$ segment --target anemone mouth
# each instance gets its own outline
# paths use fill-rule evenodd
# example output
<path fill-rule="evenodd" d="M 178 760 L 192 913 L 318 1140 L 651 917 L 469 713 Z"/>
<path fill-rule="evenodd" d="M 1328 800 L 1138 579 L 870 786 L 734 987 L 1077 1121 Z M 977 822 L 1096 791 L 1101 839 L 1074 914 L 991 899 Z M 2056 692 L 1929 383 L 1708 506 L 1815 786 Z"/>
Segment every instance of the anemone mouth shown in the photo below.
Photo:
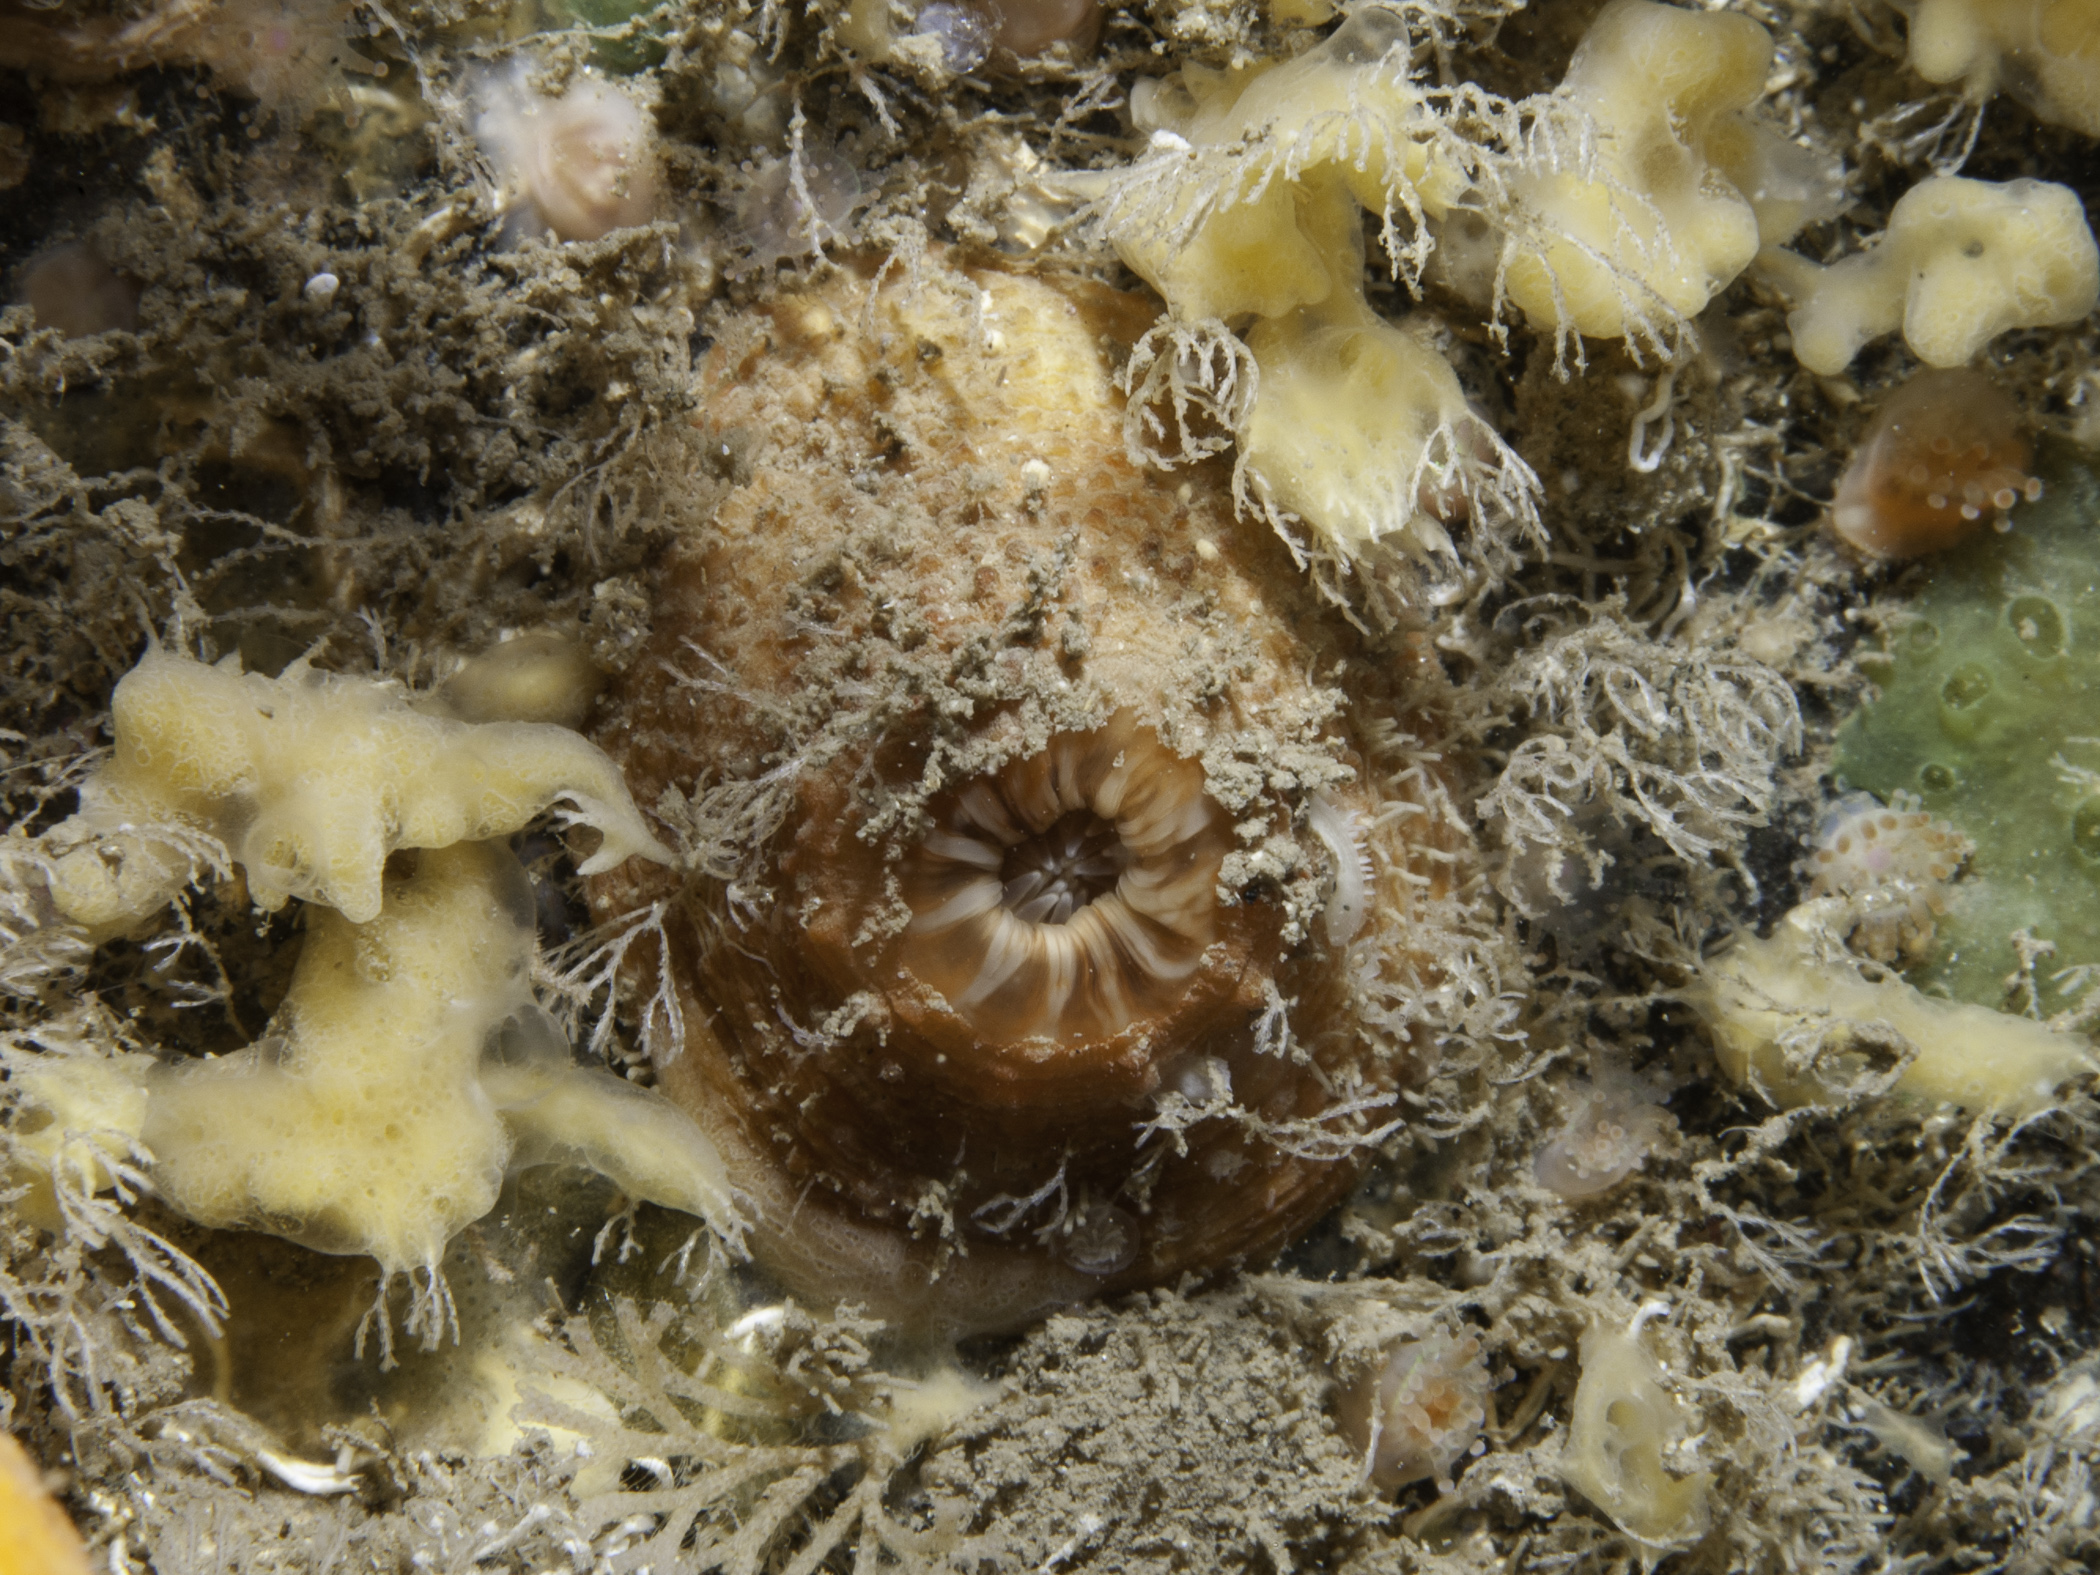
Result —
<path fill-rule="evenodd" d="M 1113 824 L 1087 808 L 1069 811 L 1050 827 L 1006 848 L 1000 871 L 1003 906 L 1025 922 L 1063 925 L 1090 903 L 1113 892 L 1131 856 Z"/>
<path fill-rule="evenodd" d="M 905 859 L 904 891 L 912 912 L 901 959 L 907 972 L 936 991 L 985 1038 L 996 1040 L 1117 1034 L 1177 997 L 1215 934 L 1217 878 L 1229 841 L 1222 811 L 1204 790 L 1201 766 L 1174 754 L 1153 733 L 1120 716 L 1098 730 L 1054 736 L 1043 750 L 974 780 L 934 806 L 934 826 Z"/>

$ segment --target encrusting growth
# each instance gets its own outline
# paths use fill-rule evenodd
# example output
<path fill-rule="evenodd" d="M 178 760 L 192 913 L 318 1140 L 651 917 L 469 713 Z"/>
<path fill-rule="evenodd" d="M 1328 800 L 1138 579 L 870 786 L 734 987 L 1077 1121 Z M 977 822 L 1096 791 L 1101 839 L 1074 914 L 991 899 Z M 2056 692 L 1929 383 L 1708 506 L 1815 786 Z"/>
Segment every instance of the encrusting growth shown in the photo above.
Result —
<path fill-rule="evenodd" d="M 521 828 L 556 798 L 569 798 L 605 836 L 587 867 L 608 869 L 635 853 L 664 858 L 607 757 L 568 729 L 548 724 L 456 721 L 422 713 L 392 686 L 296 668 L 274 680 L 155 649 L 118 685 L 115 757 L 81 788 L 82 812 L 45 835 L 40 864 L 63 919 L 107 934 L 151 920 L 199 872 L 236 863 L 257 903 L 274 908 L 296 894 L 315 905 L 285 1001 L 260 1039 L 230 1056 L 164 1062 L 145 1054 L 45 1057 L 13 1069 L 18 1098 L 45 1124 L 15 1151 L 48 1175 L 33 1197 L 70 1184 L 90 1195 L 113 1184 L 116 1163 L 135 1150 L 151 1156 L 147 1174 L 168 1205 L 205 1226 L 262 1229 L 327 1252 L 369 1254 L 384 1272 L 376 1316 L 390 1358 L 387 1286 L 399 1275 L 414 1281 L 407 1329 L 433 1345 L 447 1330 L 452 1305 L 438 1265 L 451 1236 L 492 1208 L 508 1168 L 555 1160 L 594 1167 L 631 1194 L 700 1216 L 733 1243 L 740 1228 L 717 1154 L 692 1121 L 656 1094 L 572 1062 L 566 1038 L 531 994 L 535 907 L 530 882 L 510 851 L 482 839 Z M 471 666 L 453 704 L 488 709 L 517 662 Z M 544 681 L 510 686 L 534 705 L 555 704 Z"/>
<path fill-rule="evenodd" d="M 2100 137 L 2100 4 L 2094 0 L 1898 0 L 1909 19 L 1909 65 L 1929 83 L 1958 84 L 1966 97 L 1980 103 L 2002 87 L 2010 90 L 2043 119 Z"/>
<path fill-rule="evenodd" d="M 1836 211 L 1833 182 L 1813 157 L 1746 113 L 1763 93 L 1774 49 L 1769 33 L 1748 16 L 1686 10 L 1642 0 L 1613 0 L 1583 36 L 1555 98 L 1582 114 L 1596 139 L 1593 165 L 1569 158 L 1570 167 L 1512 175 L 1512 202 L 1533 220 L 1533 234 L 1514 236 L 1504 255 L 1506 293 L 1534 323 L 1591 337 L 1661 342 L 1673 324 L 1692 319 L 1767 246 L 1781 244 L 1808 222 Z"/>
<path fill-rule="evenodd" d="M 1777 285 L 1798 303 L 1787 319 L 1801 365 L 1826 377 L 1844 372 L 1863 345 L 1900 328 L 1911 351 L 1932 367 L 1959 367 L 1971 361 L 1994 337 L 2014 328 L 2071 324 L 2086 315 L 2100 297 L 2100 257 L 2079 196 L 2068 187 L 2027 178 L 1996 184 L 1947 175 L 1923 179 L 1897 200 L 1878 245 L 1825 266 L 1774 246 L 1759 261 Z"/>
<path fill-rule="evenodd" d="M 259 1042 L 229 1057 L 152 1066 L 145 1074 L 144 1139 L 157 1189 L 176 1210 L 206 1226 L 264 1229 L 326 1252 L 368 1254 L 387 1276 L 420 1277 L 407 1329 L 435 1343 L 447 1309 L 438 1263 L 451 1236 L 492 1208 L 511 1164 L 561 1160 L 593 1167 L 634 1195 L 703 1217 L 733 1240 L 737 1225 L 718 1157 L 690 1120 L 662 1099 L 605 1071 L 574 1065 L 565 1036 L 531 997 L 532 901 L 528 879 L 508 851 L 470 842 L 415 855 L 415 873 L 389 880 L 382 915 L 363 925 L 317 908 L 285 1002 Z"/>
<path fill-rule="evenodd" d="M 320 672 L 299 661 L 275 679 L 155 648 L 119 684 L 111 703 L 117 741 L 113 757 L 82 786 L 78 813 L 49 833 L 51 897 L 63 915 L 102 938 L 156 914 L 201 871 L 226 862 L 240 865 L 251 898 L 269 910 L 295 897 L 332 906 L 356 923 L 379 916 L 383 865 L 390 852 L 509 835 L 561 800 L 604 838 L 583 868 L 606 870 L 633 856 L 670 858 L 638 816 L 618 772 L 602 753 L 565 728 L 530 722 L 464 723 L 420 710 L 394 686 Z"/>
<path fill-rule="evenodd" d="M 1464 578 L 1446 529 L 1470 517 L 1487 560 L 1538 530 L 1535 477 L 1469 405 L 1450 366 L 1427 337 L 1388 324 L 1364 300 L 1363 211 L 1376 215 L 1397 264 L 1417 275 L 1431 247 L 1425 226 L 1468 193 L 1488 154 L 1448 128 L 1432 98 L 1410 79 L 1410 37 L 1398 13 L 1368 7 L 1299 59 L 1222 73 L 1191 66 L 1137 102 L 1135 115 L 1154 134 L 1151 150 L 1114 178 L 1099 205 L 1104 229 L 1126 262 L 1165 297 L 1171 317 L 1139 346 L 1127 374 L 1133 452 L 1174 464 L 1207 450 L 1185 421 L 1191 403 L 1231 431 L 1241 448 L 1236 487 L 1280 524 L 1295 516 L 1313 527 L 1315 545 L 1347 558 L 1384 543 L 1427 579 L 1414 596 L 1451 595 Z M 1171 433 L 1157 410 L 1171 407 Z"/>
<path fill-rule="evenodd" d="M 1417 81 L 1409 25 L 1401 12 L 1367 5 L 1297 59 L 1217 71 L 1194 65 L 1133 95 L 1133 117 L 1152 137 L 1146 153 L 1107 179 L 1096 208 L 1105 236 L 1166 301 L 1169 316 L 1139 347 L 1126 374 L 1132 452 L 1170 466 L 1216 451 L 1220 427 L 1238 443 L 1237 494 L 1287 532 L 1300 520 L 1311 529 L 1300 555 L 1377 564 L 1404 602 L 1434 604 L 1461 596 L 1477 575 L 1505 572 L 1518 545 L 1541 539 L 1538 479 L 1469 402 L 1426 316 L 1396 326 L 1370 307 L 1365 291 L 1367 214 L 1397 279 L 1418 290 L 1433 255 L 1448 281 L 1496 317 L 1508 302 L 1554 336 L 1561 357 L 1584 336 L 1625 339 L 1637 352 L 1678 353 L 1692 319 L 1758 255 L 1839 206 L 1834 179 L 1820 161 L 1747 112 L 1763 91 L 1773 41 L 1752 19 L 1618 0 L 1597 17 L 1556 93 L 1522 101 Z M 1461 226 L 1483 227 L 1491 242 L 1463 247 L 1443 244 Z"/>
<path fill-rule="evenodd" d="M 1782 1108 L 1841 1104 L 1848 1098 L 1885 1089 L 1904 1100 L 2024 1118 L 2052 1107 L 2063 1084 L 2094 1069 L 2094 1057 L 2084 1035 L 1978 1005 L 1927 995 L 1894 975 L 1862 969 L 1832 933 L 1853 920 L 1853 907 L 1843 898 L 1820 898 L 1796 907 L 1763 939 L 1746 934 L 1708 964 L 1688 996 L 1708 1025 L 1723 1072 Z"/>

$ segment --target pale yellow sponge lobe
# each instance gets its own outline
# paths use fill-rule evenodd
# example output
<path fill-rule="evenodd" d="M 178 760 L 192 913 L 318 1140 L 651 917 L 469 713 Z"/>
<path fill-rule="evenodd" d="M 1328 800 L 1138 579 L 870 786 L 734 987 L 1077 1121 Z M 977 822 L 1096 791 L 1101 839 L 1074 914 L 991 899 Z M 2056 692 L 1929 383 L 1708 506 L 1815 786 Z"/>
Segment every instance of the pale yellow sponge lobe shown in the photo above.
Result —
<path fill-rule="evenodd" d="M 1662 1365 L 1641 1342 L 1638 1317 L 1627 1327 L 1596 1323 L 1580 1339 L 1578 1380 L 1560 1466 L 1562 1478 L 1609 1516 L 1625 1533 L 1652 1549 L 1679 1545 L 1698 1539 L 1709 1523 L 1708 1497 L 1714 1477 L 1705 1471 L 1673 1471 L 1668 1456 L 1690 1431 L 1684 1407 L 1666 1386 Z"/>
<path fill-rule="evenodd" d="M 400 857 L 385 878 L 381 914 L 364 924 L 316 906 L 284 1002 L 259 1041 L 226 1057 L 163 1063 L 152 1057 L 5 1053 L 20 1111 L 9 1145 L 25 1218 L 56 1228 L 56 1192 L 92 1193 L 144 1172 L 169 1206 L 200 1225 L 262 1230 L 328 1253 L 370 1255 L 386 1275 L 421 1276 L 408 1327 L 436 1344 L 448 1306 L 438 1268 L 449 1239 L 493 1207 L 507 1173 L 530 1164 L 565 1163 L 596 1169 L 632 1197 L 696 1216 L 734 1246 L 744 1229 L 718 1150 L 691 1118 L 656 1092 L 573 1062 L 565 1035 L 531 994 L 535 904 L 529 877 L 501 844 L 465 843 Z"/>
<path fill-rule="evenodd" d="M 41 1229 L 57 1231 L 64 1222 L 58 1195 L 91 1196 L 114 1185 L 122 1171 L 135 1168 L 141 1158 L 136 1147 L 146 1112 L 145 1079 L 155 1060 L 146 1054 L 124 1053 L 109 1056 L 34 1053 L 8 1048 L 0 1056 L 20 1111 L 8 1137 L 13 1162 L 7 1182 L 24 1189 L 13 1205 L 19 1215 Z"/>
<path fill-rule="evenodd" d="M 2095 1070 L 2094 1056 L 2082 1036 L 1985 1007 L 1927 996 L 1892 973 L 1866 974 L 1837 939 L 1847 911 L 1842 899 L 1819 899 L 1799 906 L 1777 925 L 1769 940 L 1746 936 L 1709 965 L 1690 998 L 1708 1025 L 1723 1073 L 1780 1106 L 1833 1105 L 1873 1087 L 1901 1063 L 1889 1093 L 1906 1101 L 2023 1117 L 2051 1108 L 2066 1083 Z"/>
<path fill-rule="evenodd" d="M 557 634 L 536 631 L 498 644 L 465 662 L 440 688 L 431 709 L 469 723 L 512 722 L 548 723 L 570 728 L 580 727 L 604 680 L 580 645 Z"/>
<path fill-rule="evenodd" d="M 2017 94 L 2041 118 L 2100 138 L 2100 0 L 1909 0 L 1909 65 L 1929 83 L 1960 84 L 1966 95 L 1981 102 L 2002 86 Z"/>
<path fill-rule="evenodd" d="M 414 876 L 392 882 L 384 914 L 363 925 L 314 909 L 287 998 L 264 1038 L 237 1054 L 155 1070 L 142 1137 L 155 1156 L 154 1181 L 174 1208 L 206 1226 L 257 1226 L 328 1252 L 366 1251 L 390 1271 L 435 1263 L 451 1234 L 492 1207 L 510 1159 L 510 1139 L 477 1075 L 485 1043 L 514 1012 L 535 1011 L 525 977 L 530 944 L 508 902 L 499 852 L 469 844 L 419 854 Z"/>
<path fill-rule="evenodd" d="M 1282 316 L 1301 307 L 1323 303 L 1342 290 L 1352 290 L 1361 271 L 1361 224 L 1354 199 L 1337 187 L 1312 188 L 1277 179 L 1257 193 L 1232 196 L 1195 227 L 1185 245 L 1169 245 L 1155 234 L 1129 240 L 1121 249 L 1124 257 L 1180 314 L 1192 320 Z M 1192 204 L 1193 194 L 1183 193 L 1181 203 Z"/>
<path fill-rule="evenodd" d="M 215 842 L 241 867 L 254 901 L 272 910 L 294 896 L 328 905 L 360 923 L 379 915 L 383 864 L 390 852 L 507 835 L 559 802 L 601 834 L 600 847 L 580 868 L 594 874 L 637 855 L 669 863 L 671 856 L 645 826 L 614 764 L 595 746 L 562 726 L 519 722 L 468 723 L 421 711 L 393 684 L 315 671 L 301 661 L 275 679 L 156 648 L 119 683 L 112 701 L 115 754 L 82 788 L 80 812 L 49 837 L 60 854 L 50 881 L 59 910 L 94 932 L 113 932 L 165 906 L 202 862 L 196 842 Z"/>
<path fill-rule="evenodd" d="M 1153 137 L 1146 153 L 1109 183 L 1097 211 L 1123 259 L 1166 299 L 1168 318 L 1131 357 L 1132 409 L 1208 407 L 1231 429 L 1239 450 L 1235 496 L 1253 496 L 1298 550 L 1348 560 L 1376 542 L 1396 549 L 1407 596 L 1457 596 L 1465 573 L 1446 527 L 1470 522 L 1476 559 L 1507 559 L 1516 535 L 1539 536 L 1536 478 L 1467 404 L 1454 372 L 1427 338 L 1384 321 L 1366 304 L 1364 224 L 1378 224 L 1396 271 L 1417 277 L 1434 243 L 1432 225 L 1475 192 L 1483 148 L 1412 80 L 1413 43 L 1399 11 L 1363 6 L 1318 45 L 1289 61 L 1222 70 L 1193 65 L 1133 96 L 1133 118 Z M 1171 465 L 1196 456 L 1155 453 L 1141 416 L 1132 450 Z"/>
<path fill-rule="evenodd" d="M 1416 332 L 1386 322 L 1351 293 L 1346 306 L 1333 313 L 1306 310 L 1255 325 L 1246 340 L 1259 372 L 1256 395 L 1240 439 L 1242 457 L 1274 502 L 1312 522 L 1346 554 L 1385 538 L 1432 566 L 1455 558 L 1443 521 L 1463 518 L 1470 509 L 1469 490 L 1512 467 L 1527 482 L 1530 474 L 1471 409 L 1448 361 Z"/>
<path fill-rule="evenodd" d="M 142 1138 L 154 1157 L 153 1180 L 173 1208 L 205 1226 L 259 1228 L 328 1252 L 369 1254 L 390 1274 L 434 1270 L 450 1237 L 489 1210 L 511 1165 L 559 1159 L 598 1168 L 637 1196 L 699 1215 L 733 1236 L 737 1223 L 718 1153 L 690 1119 L 657 1095 L 572 1063 L 564 1036 L 531 997 L 532 903 L 530 884 L 513 856 L 498 846 L 466 844 L 415 854 L 413 872 L 388 877 L 382 914 L 364 925 L 316 908 L 285 1003 L 261 1040 L 233 1056 L 157 1067 L 147 1076 Z"/>
<path fill-rule="evenodd" d="M 1363 209 L 1382 216 L 1396 207 L 1440 215 L 1465 186 L 1456 166 L 1440 154 L 1449 136 L 1410 79 L 1407 29 L 1393 13 L 1367 8 L 1318 46 L 1292 61 L 1222 71 L 1192 65 L 1151 91 L 1135 111 L 1154 143 L 1103 202 L 1108 231 L 1126 263 L 1152 285 L 1183 320 L 1270 318 L 1340 299 L 1361 289 Z"/>
<path fill-rule="evenodd" d="M 1930 177 L 1911 187 L 1892 209 L 1888 228 L 1874 248 L 1823 267 L 1776 249 L 1764 259 L 1769 273 L 1799 303 L 1787 318 L 1800 364 L 1826 377 L 1843 372 L 1863 345 L 1900 327 L 1910 350 L 1929 366 L 1965 366 L 1996 336 L 2013 328 L 2067 325 L 2087 315 L 2100 297 L 2100 254 L 2077 195 L 2065 186 L 2026 179 L 1997 184 L 1957 177 Z"/>
<path fill-rule="evenodd" d="M 1750 264 L 1762 244 L 1756 207 L 1719 168 L 1717 154 L 1743 169 L 1755 163 L 1756 149 L 1739 113 L 1760 97 L 1773 53 L 1772 39 L 1758 23 L 1738 14 L 1693 12 L 1640 0 L 1615 0 L 1597 18 L 1576 51 L 1557 95 L 1594 125 L 1594 164 L 1522 175 L 1513 182 L 1520 208 L 1535 221 L 1514 237 L 1506 259 L 1506 293 L 1533 322 L 1596 337 L 1624 337 L 1672 315 L 1689 319 Z"/>

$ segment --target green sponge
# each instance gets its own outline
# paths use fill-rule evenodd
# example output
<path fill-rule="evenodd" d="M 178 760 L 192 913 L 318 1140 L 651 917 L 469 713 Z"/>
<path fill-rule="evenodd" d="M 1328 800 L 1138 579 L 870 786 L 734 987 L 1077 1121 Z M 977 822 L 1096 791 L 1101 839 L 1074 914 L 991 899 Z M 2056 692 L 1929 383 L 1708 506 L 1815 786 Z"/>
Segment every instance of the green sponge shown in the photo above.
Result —
<path fill-rule="evenodd" d="M 1908 791 L 1975 842 L 1967 875 L 1954 885 L 1934 953 L 1914 982 L 1961 1000 L 2002 1007 L 2021 962 L 2012 936 L 2023 929 L 2056 950 L 2036 967 L 2046 1012 L 2064 1004 L 2049 979 L 2064 968 L 2100 962 L 2100 479 L 2093 454 L 2057 449 L 2037 466 L 2047 488 L 2041 500 L 2015 510 L 2008 533 L 1993 532 L 1932 562 L 1930 582 L 1860 665 L 1880 688 L 1839 730 L 1834 768 L 1842 787 L 1867 789 L 1884 799 Z"/>

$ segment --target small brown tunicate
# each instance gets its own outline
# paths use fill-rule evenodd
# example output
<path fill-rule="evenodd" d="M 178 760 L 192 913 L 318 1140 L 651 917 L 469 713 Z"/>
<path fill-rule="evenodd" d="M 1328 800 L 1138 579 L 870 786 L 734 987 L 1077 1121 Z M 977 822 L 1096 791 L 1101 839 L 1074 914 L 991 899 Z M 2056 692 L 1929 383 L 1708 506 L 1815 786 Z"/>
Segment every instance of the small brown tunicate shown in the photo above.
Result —
<path fill-rule="evenodd" d="M 1896 390 L 1876 414 L 1840 481 L 1830 513 L 1834 530 L 1850 545 L 1876 558 L 1908 558 L 1946 550 L 2019 503 L 2040 498 L 2042 484 L 2026 471 L 2033 452 L 2014 401 L 1984 372 L 1962 368 L 1922 370 Z"/>

